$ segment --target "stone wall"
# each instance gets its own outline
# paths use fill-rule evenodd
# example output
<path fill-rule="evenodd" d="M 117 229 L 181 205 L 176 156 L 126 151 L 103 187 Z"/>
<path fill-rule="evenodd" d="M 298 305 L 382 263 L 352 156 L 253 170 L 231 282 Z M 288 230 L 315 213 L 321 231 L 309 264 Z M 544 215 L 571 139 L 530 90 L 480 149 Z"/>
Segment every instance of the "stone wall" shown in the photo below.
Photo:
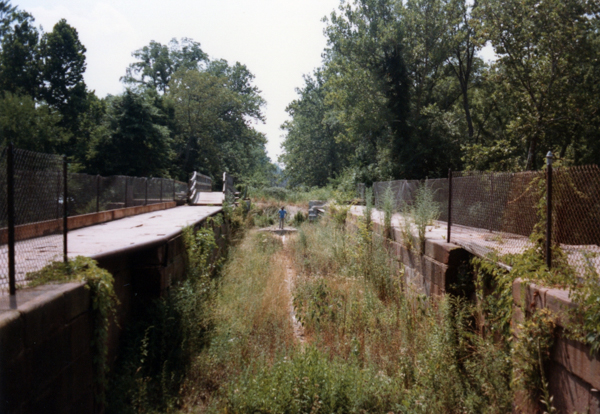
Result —
<path fill-rule="evenodd" d="M 94 400 L 93 383 L 94 376 L 90 343 L 92 338 L 93 327 L 89 291 L 83 283 L 67 283 L 41 286 L 17 291 L 16 297 L 0 296 L 0 413 L 92 413 L 101 411 Z M 171 285 L 184 277 L 186 265 L 185 248 L 181 232 L 152 243 L 112 252 L 94 257 L 102 267 L 110 271 L 115 280 L 115 290 L 120 302 L 117 312 L 118 325 L 113 323 L 109 329 L 109 365 L 113 364 L 116 358 L 121 334 L 135 316 L 148 301 L 165 295 Z M 214 256 L 223 254 L 226 246 L 229 229 L 227 222 L 217 227 L 212 223 L 219 246 Z M 207 226 L 206 219 L 196 223 L 194 227 Z"/>
<path fill-rule="evenodd" d="M 524 283 L 517 279 L 513 285 L 513 300 L 514 304 L 513 323 L 515 327 L 536 308 L 548 308 L 556 315 L 560 315 L 557 321 L 558 327 L 550 361 L 546 367 L 550 390 L 554 398 L 553 402 L 559 413 L 577 413 L 600 414 L 600 354 L 591 355 L 589 347 L 581 343 L 565 338 L 562 334 L 562 325 L 567 321 L 564 310 L 576 306 L 570 301 L 567 290 L 550 289 Z M 426 240 L 423 254 L 419 254 L 415 249 L 409 249 L 401 243 L 402 237 L 399 229 L 392 228 L 391 240 L 385 242 L 391 256 L 404 267 L 404 283 L 411 286 L 417 291 L 431 297 L 439 296 L 452 291 L 460 276 L 468 275 L 468 264 L 473 255 L 461 247 L 441 240 Z M 520 403 L 517 397 L 515 412 L 522 413 L 538 413 L 536 409 Z M 383 225 L 376 218 L 373 223 L 375 237 L 383 233 Z M 349 215 L 349 225 L 356 226 L 359 219 L 359 213 L 353 210 Z"/>

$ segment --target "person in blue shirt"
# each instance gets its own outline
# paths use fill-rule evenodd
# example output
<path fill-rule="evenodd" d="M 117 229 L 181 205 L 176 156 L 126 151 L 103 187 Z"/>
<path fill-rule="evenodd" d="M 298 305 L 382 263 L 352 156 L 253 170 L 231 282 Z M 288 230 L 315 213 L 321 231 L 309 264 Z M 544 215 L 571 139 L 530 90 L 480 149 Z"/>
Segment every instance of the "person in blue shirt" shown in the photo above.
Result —
<path fill-rule="evenodd" d="M 280 210 L 279 211 L 279 215 L 280 229 L 283 229 L 284 225 L 284 220 L 287 213 L 287 212 L 283 206 L 282 206 Z"/>

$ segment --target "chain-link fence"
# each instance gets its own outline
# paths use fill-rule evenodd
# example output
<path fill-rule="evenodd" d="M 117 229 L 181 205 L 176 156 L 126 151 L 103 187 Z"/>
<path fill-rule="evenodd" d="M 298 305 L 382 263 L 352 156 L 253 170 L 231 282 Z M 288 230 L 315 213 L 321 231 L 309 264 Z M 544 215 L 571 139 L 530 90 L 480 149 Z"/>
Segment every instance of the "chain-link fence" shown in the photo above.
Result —
<path fill-rule="evenodd" d="M 61 156 L 38 153 L 16 149 L 11 152 L 7 146 L 1 150 L 0 167 L 1 194 L 0 223 L 0 290 L 5 291 L 9 286 L 9 274 L 13 275 L 14 284 L 23 282 L 27 273 L 42 268 L 50 261 L 60 259 L 63 255 L 63 230 L 62 221 L 64 205 L 64 188 L 63 161 Z M 34 227 L 29 223 L 38 223 Z M 10 221 L 14 226 L 8 226 Z"/>
<path fill-rule="evenodd" d="M 480 256 L 495 252 L 502 258 L 508 255 L 521 253 L 532 244 L 530 237 L 536 228 L 542 237 L 551 237 L 553 245 L 558 246 L 567 254 L 569 263 L 581 273 L 591 269 L 600 269 L 600 167 L 588 166 L 553 169 L 550 183 L 546 171 L 510 173 L 453 172 L 448 179 L 420 180 L 403 180 L 373 183 L 375 206 L 381 209 L 387 194 L 393 197 L 395 210 L 407 215 L 414 203 L 419 188 L 428 187 L 431 191 L 434 208 L 438 208 L 439 216 L 438 231 L 439 235 Z M 551 185 L 551 227 L 546 231 L 547 195 L 548 185 Z M 448 232 L 439 231 L 443 226 Z"/>
<path fill-rule="evenodd" d="M 170 201 L 186 202 L 188 189 L 186 183 L 164 178 L 146 178 L 119 176 L 104 177 L 77 173 L 67 173 L 66 164 L 61 156 L 32 152 L 4 146 L 0 151 L 0 293 L 25 282 L 27 273 L 39 270 L 52 261 L 64 259 L 67 242 L 65 235 L 66 217 L 117 209 L 147 205 Z"/>

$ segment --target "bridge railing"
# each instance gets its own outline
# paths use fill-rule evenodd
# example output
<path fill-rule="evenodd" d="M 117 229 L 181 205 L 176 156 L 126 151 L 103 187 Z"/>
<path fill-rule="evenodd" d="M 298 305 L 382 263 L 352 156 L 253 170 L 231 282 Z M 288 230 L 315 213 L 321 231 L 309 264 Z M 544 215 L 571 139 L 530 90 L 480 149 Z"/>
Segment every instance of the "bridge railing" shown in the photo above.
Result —
<path fill-rule="evenodd" d="M 188 185 L 188 200 L 193 200 L 198 192 L 212 192 L 212 179 L 207 176 L 194 171 L 191 175 Z"/>
<path fill-rule="evenodd" d="M 61 156 L 17 149 L 9 145 L 0 149 L 0 293 L 8 289 L 12 294 L 17 284 L 26 281 L 27 273 L 41 269 L 51 260 L 65 260 L 67 244 L 67 217 L 130 207 L 142 206 L 171 201 L 186 202 L 188 184 L 171 179 L 119 176 L 106 177 L 77 173 L 69 173 L 65 159 Z"/>
<path fill-rule="evenodd" d="M 460 245 L 476 254 L 483 256 L 493 252 L 509 261 L 511 256 L 534 246 L 533 234 L 542 242 L 548 264 L 552 264 L 552 250 L 548 251 L 549 246 L 560 246 L 567 255 L 569 264 L 582 274 L 589 271 L 600 271 L 600 168 L 596 165 L 549 169 L 545 171 L 509 172 L 450 172 L 449 178 L 422 180 L 404 180 L 377 182 L 372 185 L 376 206 L 382 209 L 386 197 L 392 197 L 394 209 L 408 217 L 422 188 L 427 186 L 430 191 L 429 203 L 439 210 L 439 221 L 445 222 L 447 227 L 446 240 Z"/>

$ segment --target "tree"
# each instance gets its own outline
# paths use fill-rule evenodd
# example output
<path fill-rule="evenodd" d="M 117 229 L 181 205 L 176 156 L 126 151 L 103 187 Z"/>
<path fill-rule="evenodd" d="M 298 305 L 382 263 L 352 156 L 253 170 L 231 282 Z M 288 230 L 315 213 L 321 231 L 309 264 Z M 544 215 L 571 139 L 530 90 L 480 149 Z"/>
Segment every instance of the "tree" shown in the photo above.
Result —
<path fill-rule="evenodd" d="M 480 46 L 476 41 L 471 14 L 473 8 L 477 6 L 477 0 L 469 5 L 466 0 L 446 0 L 444 8 L 447 25 L 447 29 L 449 32 L 448 46 L 451 54 L 447 58 L 447 63 L 451 68 L 459 82 L 462 98 L 462 104 L 468 129 L 468 135 L 471 142 L 474 137 L 474 130 L 472 118 L 469 91 L 472 81 L 473 72 L 475 71 L 476 53 L 480 50 Z"/>
<path fill-rule="evenodd" d="M 10 1 L 6 0 L 0 0 L 0 45 L 5 35 L 10 29 L 10 25 L 13 21 L 15 17 L 15 13 L 17 10 L 17 6 L 11 6 Z"/>
<path fill-rule="evenodd" d="M 199 69 L 208 59 L 207 54 L 202 51 L 199 43 L 187 38 L 182 38 L 180 43 L 174 37 L 167 46 L 152 40 L 149 45 L 135 51 L 132 54 L 138 61 L 129 65 L 126 71 L 126 75 L 120 79 L 127 84 L 153 88 L 162 93 L 167 92 L 172 76 L 179 70 L 188 70 Z"/>
<path fill-rule="evenodd" d="M 251 128 L 248 122 L 252 119 L 262 119 L 262 113 L 256 113 L 253 105 L 248 105 L 248 94 L 238 93 L 229 78 L 195 70 L 186 70 L 177 72 L 170 83 L 168 96 L 175 109 L 175 117 L 178 127 L 178 132 L 176 141 L 177 163 L 184 172 L 199 171 L 217 178 L 225 171 L 237 174 L 248 173 L 251 163 L 248 155 L 258 146 L 263 146 L 266 141 L 263 135 Z"/>
<path fill-rule="evenodd" d="M 300 97 L 288 105 L 286 110 L 292 119 L 281 126 L 287 132 L 282 146 L 285 151 L 279 159 L 285 164 L 285 175 L 291 186 L 302 184 L 310 186 L 325 186 L 330 178 L 340 175 L 348 163 L 351 153 L 351 146 L 346 142 L 337 142 L 335 137 L 339 132 L 339 124 L 333 117 L 329 116 L 331 106 L 324 104 L 327 93 L 323 71 L 317 70 L 312 77 L 308 76 L 304 78 L 305 84 L 302 89 L 296 89 Z"/>
<path fill-rule="evenodd" d="M 78 119 L 81 113 L 85 112 L 87 94 L 86 87 L 83 77 L 86 67 L 85 48 L 78 38 L 77 30 L 68 24 L 65 19 L 61 19 L 53 28 L 52 32 L 44 34 L 41 41 L 40 51 L 43 85 L 41 89 L 41 95 L 46 102 L 59 110 L 63 118 L 63 125 L 76 134 L 78 127 Z"/>
<path fill-rule="evenodd" d="M 29 13 L 13 10 L 9 17 L 5 17 L 3 32 L 0 55 L 0 91 L 29 95 L 34 99 L 38 97 L 40 85 L 40 64 L 38 56 L 39 32 L 33 25 L 34 19 Z"/>
<path fill-rule="evenodd" d="M 16 147 L 32 151 L 55 153 L 58 147 L 68 139 L 69 135 L 60 125 L 61 116 L 56 110 L 44 104 L 37 104 L 32 97 L 26 95 L 20 96 L 6 91 L 0 97 L 0 135 L 2 139 L 0 145 L 4 146 L 9 142 L 13 142 Z"/>
<path fill-rule="evenodd" d="M 508 126 L 510 132 L 522 138 L 526 154 L 525 169 L 536 169 L 545 151 L 554 146 L 566 150 L 576 137 L 574 135 L 584 121 L 577 103 L 581 84 L 594 56 L 590 44 L 590 36 L 594 33 L 593 24 L 597 17 L 586 0 L 481 0 L 477 12 L 481 21 L 480 36 L 491 41 L 498 56 L 498 73 L 500 83 L 518 92 L 515 104 L 516 116 Z"/>
<path fill-rule="evenodd" d="M 127 88 L 123 95 L 109 98 L 107 112 L 102 123 L 102 127 L 94 131 L 93 138 L 87 157 L 88 171 L 106 175 L 153 176 L 167 176 L 172 157 L 171 146 L 171 138 L 168 128 L 164 126 L 164 114 L 153 103 L 153 96 L 146 94 L 139 94 Z"/>

